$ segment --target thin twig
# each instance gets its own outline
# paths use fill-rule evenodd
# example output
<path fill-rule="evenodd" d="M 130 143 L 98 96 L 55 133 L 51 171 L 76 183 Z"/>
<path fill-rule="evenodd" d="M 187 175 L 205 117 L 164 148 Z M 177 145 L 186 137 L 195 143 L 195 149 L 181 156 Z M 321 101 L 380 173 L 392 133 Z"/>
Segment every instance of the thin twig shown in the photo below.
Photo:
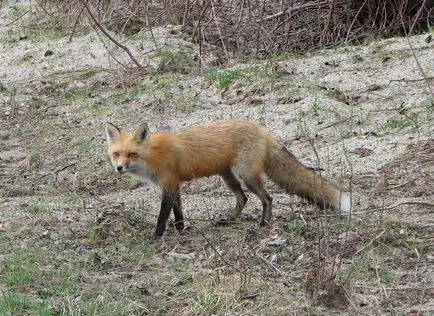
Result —
<path fill-rule="evenodd" d="M 96 33 L 104 47 L 108 53 L 113 59 L 116 62 L 120 65 L 125 68 L 128 68 L 128 66 L 123 64 L 121 61 L 116 58 L 107 45 L 98 31 L 96 31 Z"/>
<path fill-rule="evenodd" d="M 146 1 L 145 4 L 145 10 L 146 22 L 149 27 L 149 29 L 152 41 L 154 43 L 155 47 L 156 50 L 160 49 L 159 48 L 157 44 L 157 42 L 154 35 L 152 27 L 149 16 L 149 12 L 148 1 Z"/>
<path fill-rule="evenodd" d="M 380 293 L 382 290 L 384 293 L 384 298 L 386 299 L 390 296 L 387 293 L 387 292 L 381 281 L 381 280 L 378 269 L 377 267 L 374 267 L 376 273 L 377 281 L 378 285 L 380 289 Z"/>
<path fill-rule="evenodd" d="M 430 207 L 434 207 L 434 203 L 427 202 L 411 201 L 406 201 L 408 202 L 403 202 L 397 203 L 393 205 L 387 207 L 383 207 L 374 209 L 366 210 L 368 211 L 353 212 L 352 215 L 359 215 L 377 212 L 380 211 L 390 210 L 402 205 L 422 205 Z M 345 217 L 345 213 L 340 215 L 344 215 Z"/>
<path fill-rule="evenodd" d="M 227 265 L 235 269 L 237 272 L 242 273 L 244 272 L 239 269 L 239 268 L 234 265 L 233 265 L 227 261 L 225 257 L 221 254 L 211 241 L 205 234 L 202 230 L 198 228 L 193 225 L 189 226 L 193 228 L 202 236 L 202 237 L 211 248 L 216 255 Z M 190 219 L 188 218 L 187 218 L 188 220 Z"/>
<path fill-rule="evenodd" d="M 371 239 L 371 241 L 367 244 L 358 250 L 353 254 L 353 258 L 355 258 L 358 254 L 371 246 L 374 242 L 375 241 L 381 237 L 386 231 L 386 229 L 382 231 L 378 235 Z M 354 271 L 354 269 L 352 269 L 348 274 L 344 282 L 342 283 L 346 284 L 350 278 L 352 274 Z"/>
<path fill-rule="evenodd" d="M 284 10 L 272 15 L 263 18 L 262 20 L 268 21 L 269 20 L 279 17 L 283 15 L 288 14 L 288 15 L 300 10 L 312 8 L 316 8 L 326 4 L 330 1 L 328 0 L 325 1 L 311 2 L 310 2 L 306 4 L 291 7 L 289 10 Z M 255 21 L 257 22 L 261 22 L 261 18 Z"/>
<path fill-rule="evenodd" d="M 368 248 L 377 240 L 387 231 L 385 230 L 382 231 L 372 239 L 369 242 L 369 243 L 362 247 L 353 254 L 353 258 L 361 252 Z"/>
<path fill-rule="evenodd" d="M 421 205 L 434 208 L 434 203 L 424 202 L 413 201 L 410 201 L 406 202 L 401 202 L 390 206 L 377 208 L 373 209 L 367 209 L 362 211 L 347 213 L 341 213 L 325 214 L 303 215 L 308 218 L 318 217 L 323 218 L 344 217 L 363 215 L 379 212 L 393 209 L 399 206 L 404 205 Z"/>
<path fill-rule="evenodd" d="M 412 286 L 404 285 L 406 286 L 385 287 L 386 290 L 401 291 L 416 290 L 420 290 L 420 283 L 419 283 Z M 356 288 L 360 288 L 372 290 L 377 290 L 377 288 L 372 286 L 366 285 L 354 284 L 352 285 Z M 434 289 L 434 286 L 428 286 L 430 287 L 425 287 L 425 289 Z M 433 263 L 434 263 L 434 262 L 430 262 Z"/>
<path fill-rule="evenodd" d="M 27 11 L 25 12 L 21 15 L 15 19 L 8 23 L 4 26 L 3 27 L 4 29 L 10 25 L 14 23 L 22 18 L 31 11 Z"/>
<path fill-rule="evenodd" d="M 71 33 L 68 39 L 68 42 L 71 42 L 72 40 L 72 38 L 75 32 L 76 27 L 80 18 L 82 13 L 83 13 L 84 9 L 84 7 L 82 7 L 73 26 Z"/>
<path fill-rule="evenodd" d="M 350 116 L 334 122 L 322 127 L 317 131 L 321 131 L 327 129 L 336 125 L 338 125 L 347 121 L 353 118 L 353 116 Z"/>
<path fill-rule="evenodd" d="M 186 4 L 183 17 L 182 26 L 185 26 L 187 20 L 190 7 L 190 0 L 187 0 L 186 3 Z"/>
<path fill-rule="evenodd" d="M 268 260 L 264 257 L 258 253 L 256 253 L 256 256 L 262 260 L 275 270 L 278 274 L 279 273 L 282 277 L 287 278 L 287 274 L 279 269 L 279 268 L 270 261 Z"/>
<path fill-rule="evenodd" d="M 407 181 L 403 183 L 391 186 L 388 187 L 388 190 L 393 190 L 398 188 L 403 187 L 410 183 L 412 183 L 416 180 L 413 179 L 408 181 Z"/>
<path fill-rule="evenodd" d="M 216 26 L 218 34 L 219 34 L 220 40 L 224 51 L 227 59 L 229 61 L 230 58 L 229 55 L 222 33 L 220 29 L 217 17 L 215 10 L 214 3 L 213 5 L 213 0 L 210 0 L 212 13 L 214 17 L 214 22 Z"/>
<path fill-rule="evenodd" d="M 71 163 L 58 169 L 59 170 L 53 170 L 48 173 L 44 174 L 39 177 L 39 181 L 40 180 L 49 175 L 56 174 L 57 174 L 67 169 L 68 168 L 73 166 L 76 165 L 77 162 L 72 162 L 74 163 Z"/>
<path fill-rule="evenodd" d="M 367 1 L 368 0 L 365 0 L 362 5 L 361 5 L 357 11 L 357 12 L 352 20 L 351 24 L 349 25 L 346 37 L 344 42 L 347 43 L 348 43 L 349 37 L 351 33 L 352 28 L 358 17 L 361 13 L 362 9 L 365 5 Z"/>
<path fill-rule="evenodd" d="M 86 2 L 83 0 L 79 0 L 82 4 L 86 11 L 87 11 L 88 15 L 94 23 L 101 31 L 106 37 L 116 45 L 125 51 L 136 66 L 140 68 L 144 68 L 143 67 L 133 56 L 128 48 L 120 43 L 111 36 L 102 26 L 97 20 L 90 9 Z"/>
<path fill-rule="evenodd" d="M 389 80 L 389 83 L 394 82 L 417 82 L 430 80 L 434 80 L 434 77 L 423 77 L 425 78 L 415 79 L 399 79 Z"/>
<path fill-rule="evenodd" d="M 199 16 L 196 24 L 191 36 L 192 38 L 193 40 L 196 34 L 197 29 L 200 27 L 203 16 L 205 13 L 209 5 L 209 1 L 207 1 L 207 2 L 203 8 Z M 201 34 L 197 35 L 200 37 L 203 35 Z"/>
<path fill-rule="evenodd" d="M 408 34 L 403 21 L 402 22 L 403 29 L 406 35 L 406 39 L 408 43 L 409 47 L 410 50 L 418 68 L 423 77 L 424 80 L 433 98 L 434 98 L 434 91 L 427 79 L 427 77 L 424 70 L 421 65 L 418 58 L 415 53 L 409 36 L 411 35 L 416 22 L 422 11 L 425 7 L 426 0 L 424 0 L 417 13 L 415 19 L 414 17 L 414 22 L 411 27 Z"/>
<path fill-rule="evenodd" d="M 47 11 L 43 5 L 36 0 L 34 0 L 37 5 L 43 10 L 45 14 L 49 16 L 49 17 L 54 19 L 55 18 L 51 13 Z"/>

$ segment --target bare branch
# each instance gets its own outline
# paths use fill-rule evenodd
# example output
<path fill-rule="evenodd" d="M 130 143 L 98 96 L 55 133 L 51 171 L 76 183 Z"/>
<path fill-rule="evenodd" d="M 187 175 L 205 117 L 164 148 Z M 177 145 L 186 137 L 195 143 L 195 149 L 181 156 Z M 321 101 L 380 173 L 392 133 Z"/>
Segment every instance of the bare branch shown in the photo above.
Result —
<path fill-rule="evenodd" d="M 83 0 L 79 0 L 82 4 L 92 21 L 105 36 L 116 45 L 125 51 L 136 66 L 140 68 L 144 68 L 143 67 L 134 57 L 126 46 L 120 43 L 111 36 L 102 26 L 95 17 L 87 4 L 88 3 Z"/>

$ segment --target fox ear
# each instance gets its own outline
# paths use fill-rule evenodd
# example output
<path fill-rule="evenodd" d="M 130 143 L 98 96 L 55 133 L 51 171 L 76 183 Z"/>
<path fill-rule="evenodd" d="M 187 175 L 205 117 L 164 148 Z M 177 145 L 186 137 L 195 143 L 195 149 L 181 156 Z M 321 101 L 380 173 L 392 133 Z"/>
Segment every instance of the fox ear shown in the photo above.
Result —
<path fill-rule="evenodd" d="M 149 136 L 149 129 L 147 124 L 145 123 L 144 123 L 140 125 L 134 130 L 133 134 L 139 144 L 146 140 Z"/>
<path fill-rule="evenodd" d="M 106 123 L 105 129 L 106 133 L 106 137 L 108 142 L 114 142 L 116 138 L 120 135 L 120 130 L 114 125 L 110 123 Z"/>

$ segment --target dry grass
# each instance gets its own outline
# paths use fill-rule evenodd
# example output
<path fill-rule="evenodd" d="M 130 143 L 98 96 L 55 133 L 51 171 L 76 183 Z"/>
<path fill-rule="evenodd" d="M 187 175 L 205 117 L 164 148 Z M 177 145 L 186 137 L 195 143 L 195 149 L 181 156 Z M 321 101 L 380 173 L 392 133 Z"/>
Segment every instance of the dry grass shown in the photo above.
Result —
<path fill-rule="evenodd" d="M 226 69 L 209 68 L 202 73 L 187 72 L 171 51 L 163 52 L 160 72 L 149 72 L 84 67 L 67 71 L 51 72 L 54 62 L 30 80 L 7 77 L 0 93 L 6 107 L 1 110 L 0 160 L 0 314 L 5 315 L 225 315 L 256 315 L 327 314 L 420 313 L 432 311 L 433 281 L 433 171 L 432 104 L 423 81 L 391 82 L 395 75 L 400 78 L 416 71 L 396 74 L 391 70 L 412 62 L 412 56 L 392 52 L 393 42 L 379 42 L 368 47 L 317 54 L 308 59 L 282 56 L 264 61 L 251 61 Z M 320 210 L 298 199 L 289 197 L 267 182 L 267 187 L 274 200 L 274 215 L 272 227 L 258 228 L 259 203 L 252 196 L 241 219 L 230 226 L 217 226 L 216 222 L 233 206 L 233 199 L 218 179 L 206 179 L 183 186 L 183 199 L 190 227 L 179 234 L 170 226 L 163 240 L 151 240 L 159 202 L 159 192 L 129 179 L 117 177 L 111 170 L 105 152 L 103 122 L 111 120 L 129 128 L 146 119 L 152 130 L 178 128 L 198 124 L 204 120 L 228 119 L 232 116 L 266 122 L 276 136 L 307 164 L 352 188 L 356 196 L 354 214 L 346 216 Z M 17 58 L 13 67 L 35 67 L 47 61 L 45 42 L 37 44 L 27 37 L 12 44 L 33 47 L 34 63 L 24 64 Z M 420 45 L 415 54 L 423 55 L 427 46 Z M 326 84 L 318 81 L 317 75 L 326 78 Z M 115 12 L 101 17 L 112 20 Z M 367 84 L 353 87 L 364 79 Z M 312 70 L 306 65 L 320 65 Z M 383 73 L 390 84 L 384 84 Z M 419 94 L 422 99 L 409 99 Z"/>

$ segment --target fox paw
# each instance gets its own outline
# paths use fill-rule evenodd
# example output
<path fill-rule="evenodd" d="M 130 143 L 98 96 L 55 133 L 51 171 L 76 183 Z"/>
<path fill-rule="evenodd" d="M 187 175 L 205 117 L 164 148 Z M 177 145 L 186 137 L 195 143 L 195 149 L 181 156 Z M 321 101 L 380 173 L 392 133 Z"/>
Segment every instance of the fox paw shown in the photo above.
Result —
<path fill-rule="evenodd" d="M 174 225 L 176 229 L 176 230 L 180 231 L 183 230 L 185 226 L 184 227 L 184 222 L 182 221 L 177 221 L 179 222 L 175 222 Z"/>

